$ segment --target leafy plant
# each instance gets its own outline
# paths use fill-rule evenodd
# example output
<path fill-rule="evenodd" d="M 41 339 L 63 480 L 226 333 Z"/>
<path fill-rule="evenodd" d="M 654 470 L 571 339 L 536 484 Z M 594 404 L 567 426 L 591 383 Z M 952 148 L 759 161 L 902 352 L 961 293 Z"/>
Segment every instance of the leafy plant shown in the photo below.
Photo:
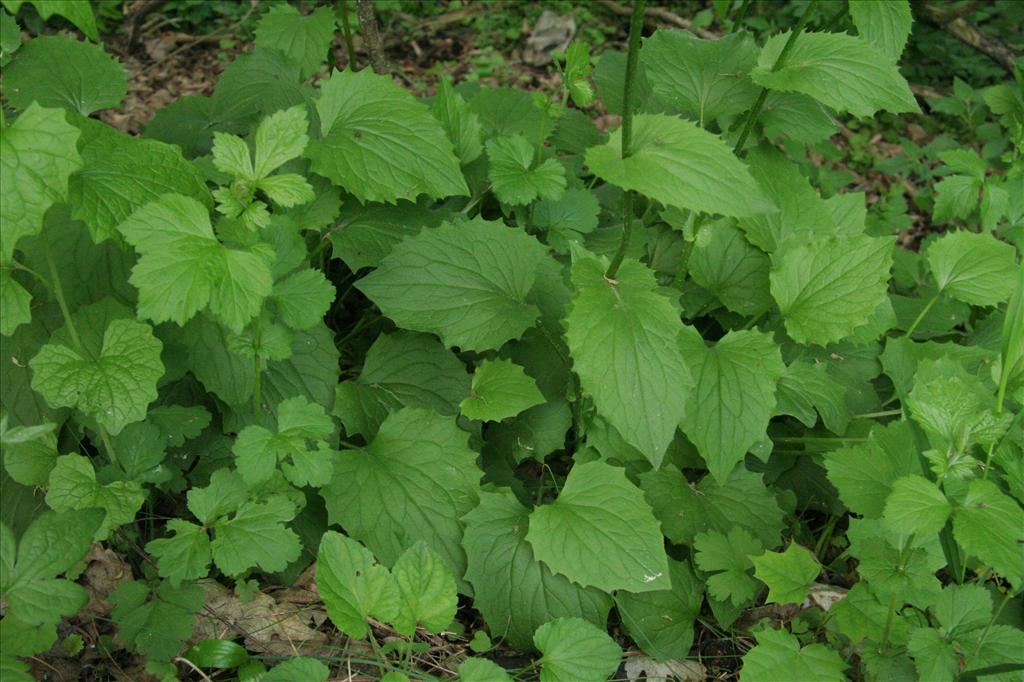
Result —
<path fill-rule="evenodd" d="M 998 115 L 1003 147 L 934 150 L 943 166 L 912 160 L 937 178 L 932 224 L 949 227 L 912 252 L 898 247 L 893 232 L 908 222 L 896 198 L 868 210 L 866 196 L 813 167 L 814 154 L 844 120 L 922 112 L 897 64 L 913 25 L 909 3 L 850 1 L 848 33 L 805 2 L 791 25 L 761 40 L 742 29 L 716 40 L 661 29 L 643 40 L 644 2 L 633 7 L 627 52 L 605 51 L 594 64 L 587 44 L 571 44 L 556 64 L 564 86 L 553 96 L 443 82 L 429 104 L 369 69 L 319 74 L 335 31 L 332 12 L 277 5 L 260 18 L 254 49 L 226 68 L 211 96 L 186 97 L 159 112 L 139 139 L 88 117 L 120 103 L 125 83 L 119 66 L 101 47 L 58 35 L 5 44 L 0 277 L 3 488 L 3 679 L 31 679 L 24 659 L 51 649 L 61 623 L 89 601 L 76 579 L 89 546 L 102 540 L 133 562 L 133 575 L 110 595 L 117 644 L 146 659 L 150 673 L 172 680 L 182 659 L 201 668 L 238 668 L 240 679 L 327 679 L 332 659 L 299 656 L 266 669 L 246 638 L 202 630 L 215 581 L 228 581 L 243 600 L 269 581 L 289 584 L 316 560 L 316 587 L 334 629 L 367 642 L 383 679 L 433 679 L 415 664 L 426 634 L 458 640 L 470 628 L 475 656 L 457 667 L 462 680 L 599 680 L 616 674 L 625 645 L 666 663 L 690 656 L 696 623 L 737 646 L 741 679 L 1013 679 L 1023 668 L 1024 632 L 1014 623 L 1024 581 L 1024 294 L 1020 81 L 969 96 Z M 534 656 L 528 669 L 505 670 L 487 657 L 493 642 Z M 603 134 L 585 112 L 597 97 L 622 125 Z M 743 26 L 747 2 L 714 4 L 722 24 Z M 38 513 L 6 502 L 44 488 Z M 946 106 L 973 126 L 977 115 Z"/>

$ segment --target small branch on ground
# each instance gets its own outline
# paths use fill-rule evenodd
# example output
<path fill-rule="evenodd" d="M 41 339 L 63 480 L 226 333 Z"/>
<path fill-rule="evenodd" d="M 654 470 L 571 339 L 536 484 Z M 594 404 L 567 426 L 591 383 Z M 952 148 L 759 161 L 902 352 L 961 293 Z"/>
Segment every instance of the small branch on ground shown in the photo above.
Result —
<path fill-rule="evenodd" d="M 658 7 L 646 7 L 645 16 L 649 21 L 656 20 L 689 30 L 700 37 L 708 39 L 715 39 L 721 36 L 711 31 L 701 28 L 693 28 L 690 21 L 664 8 Z M 613 0 L 601 0 L 601 4 L 612 12 L 621 16 L 628 16 L 632 13 L 630 6 Z"/>
<path fill-rule="evenodd" d="M 999 39 L 975 27 L 966 21 L 958 10 L 948 10 L 926 3 L 918 3 L 914 5 L 920 18 L 930 24 L 944 31 L 989 57 L 1012 75 L 1014 71 L 1014 65 L 1018 55 L 1011 47 Z"/>
<path fill-rule="evenodd" d="M 360 29 L 367 50 L 370 56 L 371 65 L 375 73 L 384 74 L 388 72 L 388 63 L 385 55 L 372 0 L 356 0 L 356 6 Z"/>

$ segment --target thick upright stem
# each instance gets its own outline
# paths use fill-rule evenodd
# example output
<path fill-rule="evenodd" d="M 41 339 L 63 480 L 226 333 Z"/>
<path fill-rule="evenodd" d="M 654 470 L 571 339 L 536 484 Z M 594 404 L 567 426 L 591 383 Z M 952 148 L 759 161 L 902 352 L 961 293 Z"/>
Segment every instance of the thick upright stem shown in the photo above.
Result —
<path fill-rule="evenodd" d="M 372 0 L 356 0 L 356 5 L 361 34 L 370 57 L 371 65 L 375 73 L 384 74 L 388 71 L 387 59 L 384 54 L 382 41 L 378 28 L 374 5 Z"/>
<path fill-rule="evenodd" d="M 644 18 L 645 0 L 634 0 L 634 4 L 630 24 L 628 43 L 627 66 L 624 85 L 623 110 L 621 133 L 621 159 L 627 159 L 631 153 L 631 143 L 635 102 L 635 89 L 634 85 L 638 63 L 641 35 Z M 607 279 L 613 279 L 624 258 L 629 245 L 634 221 L 633 211 L 634 199 L 632 191 L 626 191 L 623 197 L 623 234 L 621 243 L 605 274 Z"/>
<path fill-rule="evenodd" d="M 819 0 L 812 0 L 807 7 L 783 48 L 771 69 L 773 72 L 779 70 L 784 64 L 798 37 L 806 26 Z M 764 88 L 749 113 L 742 131 L 734 148 L 734 153 L 739 154 L 743 149 L 768 95 L 768 88 Z"/>

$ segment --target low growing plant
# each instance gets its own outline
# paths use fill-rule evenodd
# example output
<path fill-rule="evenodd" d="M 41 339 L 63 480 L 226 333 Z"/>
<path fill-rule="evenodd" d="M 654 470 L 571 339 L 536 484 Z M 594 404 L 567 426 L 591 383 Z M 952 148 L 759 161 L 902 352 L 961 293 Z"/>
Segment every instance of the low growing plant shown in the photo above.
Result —
<path fill-rule="evenodd" d="M 427 102 L 368 69 L 335 71 L 311 86 L 334 38 L 335 13 L 277 5 L 260 19 L 254 48 L 226 68 L 211 96 L 186 96 L 157 113 L 140 138 L 124 134 L 91 116 L 122 102 L 127 77 L 102 47 L 61 34 L 5 44 L 0 272 L 4 492 L 0 640 L 3 680 L 31 679 L 26 659 L 49 650 L 90 597 L 77 579 L 91 544 L 114 546 L 135 569 L 109 596 L 116 644 L 146 659 L 151 674 L 173 680 L 180 666 L 235 669 L 243 680 L 326 680 L 338 655 L 310 648 L 290 660 L 261 656 L 248 637 L 197 635 L 221 581 L 247 601 L 263 586 L 292 584 L 315 560 L 316 587 L 332 626 L 373 649 L 369 662 L 388 680 L 437 678 L 441 673 L 416 664 L 426 634 L 479 631 L 457 673 L 464 680 L 603 680 L 617 673 L 626 646 L 668 666 L 693 656 L 696 624 L 736 653 L 741 680 L 1012 680 L 1024 671 L 1021 588 L 1024 583 L 1024 328 L 1022 94 L 1019 80 L 985 92 L 1014 144 L 990 163 L 971 148 L 944 150 L 933 219 L 949 226 L 913 252 L 896 247 L 900 209 L 868 212 L 865 194 L 842 190 L 824 199 L 805 173 L 806 150 L 833 135 L 841 118 L 921 112 L 897 65 L 912 25 L 909 2 L 849 0 L 856 35 L 828 31 L 812 0 L 789 30 L 762 40 L 742 30 L 711 41 L 668 29 L 641 39 L 645 2 L 635 0 L 626 53 L 604 52 L 595 64 L 583 42 L 558 57 L 564 87 L 558 97 L 444 82 Z M 531 655 L 531 667 L 507 671 L 486 656 L 492 641 Z M 596 98 L 622 121 L 605 134 L 585 112 Z"/>

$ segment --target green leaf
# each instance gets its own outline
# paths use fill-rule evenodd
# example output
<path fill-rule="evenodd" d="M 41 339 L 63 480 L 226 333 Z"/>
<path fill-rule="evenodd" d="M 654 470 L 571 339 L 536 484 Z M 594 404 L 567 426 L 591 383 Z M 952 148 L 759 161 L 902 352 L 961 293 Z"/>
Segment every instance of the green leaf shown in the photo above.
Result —
<path fill-rule="evenodd" d="M 985 563 L 1019 589 L 1024 582 L 1024 509 L 1010 497 L 1001 492 L 993 482 L 984 480 L 974 480 L 969 484 L 966 496 L 961 506 L 953 511 L 953 534 L 966 552 Z"/>
<path fill-rule="evenodd" d="M 659 294 L 653 271 L 636 261 L 626 259 L 612 281 L 604 277 L 606 262 L 587 255 L 576 260 L 571 271 L 576 294 L 567 321 L 567 342 L 584 390 L 592 395 L 597 409 L 622 435 L 626 441 L 640 450 L 656 468 L 659 464 L 682 418 L 690 376 L 676 340 L 683 328 L 679 315 L 668 298 Z"/>
<path fill-rule="evenodd" d="M 798 342 L 823 345 L 843 339 L 868 322 L 875 311 L 886 299 L 893 246 L 891 240 L 858 235 L 846 237 L 837 237 L 793 245 L 774 254 L 770 278 L 771 292 L 782 312 L 789 335 Z"/>
<path fill-rule="evenodd" d="M 9 336 L 21 325 L 31 322 L 31 304 L 32 298 L 28 291 L 17 281 L 11 276 L 12 270 L 5 267 L 0 267 L 0 335 Z"/>
<path fill-rule="evenodd" d="M 982 189 L 982 182 L 975 178 L 962 175 L 953 175 L 945 178 L 936 183 L 934 187 L 935 197 L 932 220 L 937 224 L 945 223 L 955 219 L 967 220 L 978 206 L 979 195 Z"/>
<path fill-rule="evenodd" d="M 589 45 L 582 41 L 573 41 L 568 47 L 565 54 L 564 79 L 564 85 L 573 101 L 578 107 L 585 107 L 592 103 L 595 93 L 588 79 L 592 72 L 592 65 Z"/>
<path fill-rule="evenodd" d="M 546 231 L 546 241 L 556 252 L 564 254 L 569 252 L 569 243 L 573 241 L 583 243 L 584 235 L 591 233 L 598 227 L 598 218 L 600 211 L 600 205 L 596 196 L 588 190 L 577 188 L 569 188 L 560 198 L 540 200 L 533 205 L 533 226 Z"/>
<path fill-rule="evenodd" d="M 193 583 L 177 587 L 163 581 L 151 592 L 149 587 L 137 581 L 129 580 L 119 584 L 109 597 L 114 606 L 111 616 L 118 627 L 117 639 L 135 651 L 155 661 L 168 660 L 178 654 L 192 635 L 194 616 L 202 607 L 204 602 L 204 592 L 201 586 Z"/>
<path fill-rule="evenodd" d="M 919 674 L 919 679 L 937 682 L 953 681 L 957 679 L 960 668 L 959 657 L 951 642 L 947 641 L 939 631 L 933 628 L 921 627 L 911 632 L 907 645 L 908 652 L 914 657 L 915 668 Z"/>
<path fill-rule="evenodd" d="M 3 4 L 13 13 L 16 13 L 24 1 L 29 2 L 37 11 L 43 20 L 47 21 L 55 14 L 66 19 L 82 32 L 89 40 L 99 41 L 99 33 L 91 5 L 75 0 L 4 0 Z"/>
<path fill-rule="evenodd" d="M 303 680 L 303 682 L 327 682 L 330 675 L 330 669 L 317 659 L 309 657 L 296 657 L 283 661 L 259 677 L 259 682 L 292 682 L 296 680 Z"/>
<path fill-rule="evenodd" d="M 563 616 L 580 617 L 603 628 L 612 602 L 610 597 L 597 589 L 582 587 L 563 576 L 555 574 L 536 558 L 530 544 L 526 540 L 529 523 L 529 511 L 521 505 L 509 489 L 501 489 L 495 492 L 480 492 L 480 505 L 464 517 L 465 531 L 462 541 L 468 561 L 465 578 L 474 588 L 474 607 L 479 610 L 493 633 L 503 636 L 515 649 L 526 650 L 532 648 L 532 636 L 537 627 L 548 621 Z"/>
<path fill-rule="evenodd" d="M 308 329 L 320 323 L 334 301 L 336 294 L 335 288 L 318 269 L 306 268 L 275 282 L 270 297 L 275 304 L 282 321 L 294 330 Z"/>
<path fill-rule="evenodd" d="M 157 381 L 165 374 L 160 355 L 162 346 L 149 325 L 131 320 L 119 319 L 110 323 L 103 334 L 102 347 L 96 359 L 87 359 L 67 346 L 54 343 L 46 344 L 29 363 L 33 373 L 32 388 L 45 398 L 52 407 L 73 407 L 94 418 L 114 436 L 126 425 L 144 419 L 149 404 L 157 398 Z"/>
<path fill-rule="evenodd" d="M 118 229 L 141 255 L 129 279 L 139 290 L 138 315 L 158 323 L 170 320 L 182 325 L 205 307 L 237 334 L 260 311 L 264 298 L 272 292 L 270 257 L 259 246 L 249 250 L 226 248 L 215 236 L 210 223 L 207 208 L 193 199 L 180 195 L 166 195 L 134 212 Z"/>
<path fill-rule="evenodd" d="M 540 678 L 542 682 L 576 682 L 583 680 L 598 682 L 607 679 L 617 670 L 622 654 L 621 648 L 602 630 L 581 618 L 563 617 L 551 621 L 539 627 L 533 638 L 536 648 L 543 654 L 539 662 L 541 666 Z"/>
<path fill-rule="evenodd" d="M 504 669 L 492 661 L 482 658 L 472 657 L 464 660 L 458 667 L 459 679 L 463 682 L 511 682 L 512 679 Z"/>
<path fill-rule="evenodd" d="M 750 556 L 762 553 L 764 549 L 760 542 L 744 529 L 735 527 L 726 534 L 718 531 L 711 531 L 697 535 L 694 540 L 695 560 L 702 571 L 713 574 L 706 579 L 707 588 L 710 595 L 721 601 L 730 600 L 735 606 L 743 606 L 756 595 L 758 587 L 756 581 L 748 574 L 753 565 Z"/>
<path fill-rule="evenodd" d="M 369 205 L 365 207 L 346 207 L 341 216 L 341 229 L 332 230 L 329 235 L 335 256 L 341 258 L 353 272 L 369 267 L 377 267 L 386 256 L 403 240 L 415 236 L 428 227 L 437 227 L 445 216 L 443 212 L 422 208 L 401 200 L 396 206 L 378 205 Z"/>
<path fill-rule="evenodd" d="M 538 198 L 557 199 L 562 195 L 566 187 L 565 168 L 554 158 L 547 159 L 534 166 L 535 149 L 522 135 L 514 135 L 488 140 L 486 144 L 489 166 L 488 175 L 493 190 L 498 199 L 504 203 L 514 205 L 526 205 Z"/>
<path fill-rule="evenodd" d="M 871 47 L 865 40 L 844 34 L 804 32 L 790 50 L 782 69 L 772 70 L 790 35 L 788 31 L 770 38 L 761 51 L 757 66 L 750 75 L 757 84 L 775 90 L 803 93 L 840 112 L 848 112 L 860 117 L 872 116 L 878 109 L 896 113 L 921 113 L 906 81 L 900 74 L 894 59 Z"/>
<path fill-rule="evenodd" d="M 536 557 L 554 571 L 583 586 L 593 586 L 606 591 L 621 590 L 640 592 L 668 589 L 670 585 L 667 560 L 660 528 L 640 490 L 627 480 L 624 470 L 597 461 L 573 466 L 558 497 L 553 503 L 536 508 L 531 514 L 527 539 Z"/>
<path fill-rule="evenodd" d="M 487 448 L 493 447 L 495 452 L 506 453 L 517 464 L 531 458 L 539 462 L 544 460 L 548 455 L 565 446 L 566 434 L 572 426 L 572 413 L 568 402 L 564 400 L 557 400 L 553 402 L 547 402 L 520 413 L 516 418 L 488 426 L 486 436 Z"/>
<path fill-rule="evenodd" d="M 722 116 L 733 116 L 747 111 L 754 103 L 759 91 L 748 76 L 757 59 L 757 48 L 750 34 L 742 31 L 713 40 L 701 39 L 685 31 L 667 31 L 661 30 L 645 40 L 640 58 L 648 81 L 656 94 L 674 109 L 695 120 L 703 127 Z"/>
<path fill-rule="evenodd" d="M 815 556 L 810 551 L 792 541 L 783 552 L 768 551 L 758 556 L 750 556 L 755 569 L 755 577 L 768 586 L 769 590 L 766 601 L 782 604 L 802 604 L 807 595 L 808 590 L 815 581 L 822 569 Z"/>
<path fill-rule="evenodd" d="M 454 144 L 455 152 L 464 167 L 479 157 L 483 151 L 482 132 L 479 117 L 471 109 L 464 99 L 453 87 L 450 77 L 443 77 L 438 86 L 437 95 L 432 106 L 432 113 L 440 122 L 448 137 Z"/>
<path fill-rule="evenodd" d="M 231 519 L 221 520 L 215 526 L 215 538 L 211 544 L 213 558 L 219 569 L 228 576 L 236 576 L 248 569 L 257 566 L 267 572 L 282 571 L 291 562 L 297 559 L 302 551 L 297 534 L 285 525 L 295 517 L 296 510 L 291 501 L 282 496 L 272 496 L 262 503 L 248 502 L 241 505 Z"/>
<path fill-rule="evenodd" d="M 446 223 L 436 229 L 425 231 L 398 244 L 376 271 L 358 282 L 356 286 L 381 308 L 382 312 L 403 328 L 438 334 L 447 346 L 476 351 L 497 348 L 510 339 L 518 338 L 537 318 L 539 310 L 526 300 L 535 280 L 537 267 L 545 256 L 542 245 L 523 231 L 511 229 L 500 223 L 478 219 L 470 222 Z"/>
<path fill-rule="evenodd" d="M 6 59 L 20 48 L 22 41 L 21 28 L 15 19 L 5 11 L 0 11 L 0 59 Z"/>
<path fill-rule="evenodd" d="M 772 300 L 768 291 L 768 276 L 770 263 L 767 255 L 750 244 L 732 221 L 720 220 L 700 228 L 688 264 L 689 271 L 694 281 L 719 299 L 728 309 L 743 315 L 755 315 L 772 306 Z"/>
<path fill-rule="evenodd" d="M 814 427 L 816 420 L 815 410 L 820 413 L 825 427 L 834 433 L 841 436 L 845 433 L 851 419 L 846 401 L 847 389 L 829 373 L 826 365 L 805 360 L 796 360 L 788 366 L 779 381 L 776 394 L 777 403 L 776 414 L 788 414 L 796 417 L 808 428 Z"/>
<path fill-rule="evenodd" d="M 393 565 L 404 549 L 421 539 L 441 555 L 455 577 L 465 575 L 465 556 L 460 544 L 462 529 L 461 517 L 476 506 L 482 472 L 476 466 L 476 453 L 468 447 L 468 433 L 458 430 L 454 418 L 415 408 L 404 408 L 389 414 L 367 449 L 346 451 L 343 457 L 335 459 L 334 479 L 321 490 L 331 523 L 340 523 L 351 536 L 364 542 L 385 565 Z"/>
<path fill-rule="evenodd" d="M 773 202 L 764 195 L 746 168 L 719 137 L 701 129 L 691 122 L 664 115 L 642 114 L 634 117 L 631 152 L 627 159 L 621 159 L 621 129 L 612 132 L 608 144 L 586 150 L 586 163 L 592 172 L 605 181 L 627 190 L 633 190 L 669 206 L 737 217 L 773 211 Z"/>
<path fill-rule="evenodd" d="M 248 425 L 239 434 L 233 447 L 238 471 L 248 486 L 255 487 L 269 480 L 278 467 L 279 462 L 286 478 L 294 485 L 319 487 L 328 483 L 332 475 L 332 458 L 339 454 L 331 449 L 327 441 L 334 432 L 334 424 L 322 407 L 302 395 L 282 401 L 278 406 L 276 433 L 260 425 Z"/>
<path fill-rule="evenodd" d="M 918 534 L 925 535 L 937 533 L 944 527 L 950 513 L 950 504 L 940 489 L 932 482 L 919 475 L 910 475 L 899 478 L 892 483 L 892 490 L 886 502 L 883 518 L 891 530 L 905 534 Z"/>
<path fill-rule="evenodd" d="M 23 46 L 14 61 L 4 69 L 4 92 L 11 106 L 24 112 L 33 101 L 44 107 L 63 107 L 87 116 L 97 110 L 118 107 L 127 92 L 128 78 L 121 65 L 99 46 L 62 35 L 36 37 Z"/>
<path fill-rule="evenodd" d="M 207 123 L 204 129 L 222 130 L 237 133 L 246 132 L 256 125 L 257 120 L 280 110 L 300 104 L 312 107 L 313 90 L 302 85 L 299 68 L 291 63 L 284 54 L 276 50 L 258 48 L 251 52 L 243 54 L 229 64 L 219 77 L 208 107 L 204 113 Z"/>
<path fill-rule="evenodd" d="M 810 97 L 797 93 L 771 91 L 767 97 L 759 118 L 766 137 L 773 140 L 782 137 L 794 140 L 799 140 L 807 144 L 815 144 L 826 140 L 838 131 L 835 121 L 827 108 Z"/>
<path fill-rule="evenodd" d="M 937 562 L 930 558 L 926 549 L 912 546 L 899 550 L 885 538 L 874 536 L 861 541 L 851 548 L 851 552 L 859 561 L 858 572 L 882 601 L 887 602 L 894 596 L 900 601 L 920 605 L 930 603 L 940 589 L 940 585 L 934 574 L 945 562 L 940 554 Z"/>
<path fill-rule="evenodd" d="M 847 666 L 837 652 L 821 644 L 812 644 L 802 648 L 797 637 L 783 630 L 762 629 L 756 633 L 758 644 L 743 657 L 743 667 L 741 671 L 741 679 L 745 682 L 775 682 L 782 679 L 801 680 L 814 680 L 818 682 L 841 682 L 847 679 L 844 673 Z"/>
<path fill-rule="evenodd" d="M 987 234 L 980 234 L 961 230 L 945 233 L 927 249 L 927 259 L 939 290 L 972 305 L 996 305 L 1008 299 L 1014 289 L 1015 275 L 1019 274 L 1020 266 L 1016 263 L 1014 247 Z"/>
<path fill-rule="evenodd" d="M 513 363 L 509 360 L 498 359 L 484 361 L 474 372 L 469 397 L 464 399 L 460 405 L 461 413 L 468 418 L 486 421 L 499 421 L 516 415 L 529 408 L 544 403 L 544 398 L 533 379 L 525 374 L 522 367 Z"/>
<path fill-rule="evenodd" d="M 672 589 L 637 594 L 620 591 L 616 596 L 616 604 L 626 631 L 645 653 L 659 660 L 684 659 L 688 656 L 694 637 L 694 623 L 700 612 L 703 599 L 703 586 L 697 579 L 688 563 L 676 561 L 669 559 L 669 572 Z"/>
<path fill-rule="evenodd" d="M 775 251 L 788 239 L 796 235 L 813 235 L 830 236 L 835 230 L 835 223 L 827 205 L 803 175 L 798 165 L 790 161 L 774 148 L 762 145 L 751 150 L 747 158 L 751 173 L 765 193 L 769 195 L 780 209 L 776 212 L 747 216 L 740 219 L 737 224 L 746 234 L 749 242 L 762 250 L 770 253 Z"/>
<path fill-rule="evenodd" d="M 396 561 L 392 571 L 398 597 L 398 612 L 391 622 L 399 633 L 410 637 L 415 634 L 417 625 L 421 625 L 429 633 L 439 633 L 450 625 L 455 617 L 458 606 L 458 597 L 455 581 L 443 559 L 423 542 L 417 542 L 405 551 Z"/>
<path fill-rule="evenodd" d="M 763 438 L 770 418 L 774 414 L 776 385 L 785 370 L 778 347 L 769 335 L 755 331 L 732 331 L 710 348 L 695 331 L 681 337 L 679 345 L 691 368 L 696 387 L 683 416 L 681 425 L 684 432 L 696 446 L 715 479 L 723 483 L 735 466 L 755 443 Z"/>
<path fill-rule="evenodd" d="M 268 177 L 272 172 L 285 163 L 300 156 L 309 142 L 307 131 L 309 126 L 305 107 L 300 105 L 276 112 L 262 120 L 256 130 L 254 142 L 255 151 L 254 172 L 253 179 L 263 179 Z M 271 15 L 276 8 L 271 8 Z"/>
<path fill-rule="evenodd" d="M 388 569 L 376 563 L 372 553 L 355 540 L 333 531 L 329 531 L 324 534 L 319 546 L 316 578 L 319 589 L 331 621 L 347 635 L 356 639 L 363 639 L 368 633 L 367 619 L 372 616 L 385 621 L 393 621 L 397 615 L 399 606 L 397 588 Z"/>
<path fill-rule="evenodd" d="M 133 522 L 146 497 L 139 483 L 132 481 L 115 481 L 105 485 L 98 483 L 92 462 L 88 458 L 72 454 L 58 457 L 49 478 L 46 502 L 54 510 L 60 512 L 97 508 L 106 510 L 106 517 L 96 534 L 96 541 L 106 540 L 113 530 L 125 524 Z"/>
<path fill-rule="evenodd" d="M 183 581 L 206 577 L 212 558 L 209 538 L 205 529 L 182 519 L 169 519 L 167 523 L 167 529 L 174 532 L 174 536 L 152 540 L 145 547 L 146 551 L 157 560 L 159 574 L 175 587 L 179 586 Z"/>
<path fill-rule="evenodd" d="M 319 71 L 327 56 L 335 31 L 334 15 L 329 7 L 320 7 L 304 17 L 295 7 L 286 4 L 272 5 L 270 10 L 264 14 L 255 30 L 255 43 L 257 47 L 278 50 L 300 69 L 300 75 L 303 80 Z"/>
<path fill-rule="evenodd" d="M 381 201 L 393 203 L 398 199 L 414 200 L 421 193 L 437 199 L 449 196 L 469 194 L 457 157 L 443 129 L 424 104 L 415 100 L 410 92 L 394 84 L 390 78 L 374 74 L 369 68 L 358 71 L 335 72 L 322 83 L 317 107 L 321 123 L 321 139 L 310 144 L 306 154 L 312 161 L 312 170 L 330 179 L 361 201 Z"/>
<path fill-rule="evenodd" d="M 21 237 L 38 234 L 43 226 L 43 217 L 52 205 L 64 201 L 68 196 L 68 177 L 83 165 L 76 146 L 80 133 L 78 129 L 67 123 L 64 110 L 58 109 L 45 109 L 33 103 L 11 124 L 0 128 L 0 183 L 4 188 L 4 201 L 0 202 L 0 233 L 3 237 L 0 249 L 0 262 L 7 263 L 11 261 L 15 247 Z"/>
<path fill-rule="evenodd" d="M 135 211 L 168 193 L 186 195 L 208 206 L 212 203 L 203 177 L 197 169 L 185 159 L 176 147 L 153 140 L 145 140 L 124 134 L 98 122 L 81 121 L 82 135 L 80 150 L 84 167 L 72 175 L 69 182 L 69 200 L 74 218 L 85 222 L 95 244 L 117 236 L 117 227 Z"/>
<path fill-rule="evenodd" d="M 396 402 L 402 406 L 428 408 L 445 415 L 454 415 L 459 413 L 459 403 L 470 391 L 471 379 L 464 365 L 453 352 L 447 349 L 433 336 L 405 331 L 379 335 L 366 354 L 359 380 L 362 385 L 383 393 L 387 402 Z"/>
<path fill-rule="evenodd" d="M 852 0 L 849 4 L 849 13 L 860 36 L 872 44 L 888 57 L 897 61 L 902 53 L 911 32 L 912 22 L 911 8 L 908 0 L 890 0 L 883 2 L 872 0 Z"/>

